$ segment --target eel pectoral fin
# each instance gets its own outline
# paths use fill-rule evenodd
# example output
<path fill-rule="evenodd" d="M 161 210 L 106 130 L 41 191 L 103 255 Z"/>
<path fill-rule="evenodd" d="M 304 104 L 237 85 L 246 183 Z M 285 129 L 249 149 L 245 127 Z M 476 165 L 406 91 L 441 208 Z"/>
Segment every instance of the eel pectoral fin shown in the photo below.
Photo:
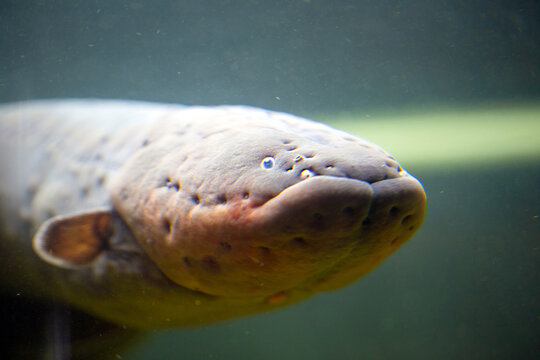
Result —
<path fill-rule="evenodd" d="M 107 250 L 109 241 L 114 233 L 114 214 L 109 208 L 100 208 L 85 212 L 66 216 L 56 216 L 49 219 L 41 225 L 33 239 L 33 247 L 35 252 L 45 261 L 53 265 L 65 268 L 77 268 L 89 265 L 103 252 Z"/>

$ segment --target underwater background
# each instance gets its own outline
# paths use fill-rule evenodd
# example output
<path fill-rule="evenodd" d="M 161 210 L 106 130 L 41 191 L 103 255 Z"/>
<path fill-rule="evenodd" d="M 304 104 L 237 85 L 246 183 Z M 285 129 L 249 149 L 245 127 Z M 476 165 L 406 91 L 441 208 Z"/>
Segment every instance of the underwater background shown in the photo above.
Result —
<path fill-rule="evenodd" d="M 307 301 L 282 310 L 205 327 L 153 332 L 130 348 L 115 353 L 111 359 L 489 359 L 540 359 L 540 2 L 520 0 L 437 1 L 359 0 L 192 1 L 4 0 L 0 3 L 0 102 L 42 98 L 122 98 L 204 105 L 245 104 L 285 111 L 323 121 L 377 143 L 398 158 L 406 169 L 423 182 L 429 199 L 425 224 L 409 242 L 366 277 L 342 290 L 318 295 Z"/>

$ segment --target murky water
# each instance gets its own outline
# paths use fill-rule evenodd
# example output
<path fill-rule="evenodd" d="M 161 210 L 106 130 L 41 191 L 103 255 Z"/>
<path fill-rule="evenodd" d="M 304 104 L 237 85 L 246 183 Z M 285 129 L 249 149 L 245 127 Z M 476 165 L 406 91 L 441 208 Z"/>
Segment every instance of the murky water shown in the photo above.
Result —
<path fill-rule="evenodd" d="M 455 109 L 480 105 L 484 108 L 503 102 L 535 102 L 540 99 L 538 25 L 540 5 L 529 1 L 500 2 L 364 1 L 148 1 L 41 1 L 21 2 L 8 0 L 0 6 L 0 102 L 39 98 L 89 97 L 126 98 L 194 104 L 242 103 L 301 114 L 325 114 L 324 119 L 338 118 L 342 111 L 359 114 L 359 121 L 365 121 L 373 112 L 390 110 L 394 113 L 442 105 Z M 428 196 L 428 215 L 417 235 L 371 274 L 349 287 L 276 312 L 200 328 L 152 332 L 129 348 L 117 348 L 102 341 L 108 359 L 338 359 L 531 359 L 540 358 L 540 155 L 535 146 L 523 153 L 486 164 L 476 160 L 464 166 L 451 162 L 446 166 L 437 161 L 404 163 L 405 167 L 423 182 Z M 33 335 L 53 347 L 55 311 L 41 305 L 34 307 L 25 324 L 47 324 Z M 477 151 L 486 153 L 485 139 L 497 129 L 487 119 L 485 126 L 467 134 L 471 157 L 476 156 L 474 138 L 483 145 Z M 425 148 L 426 155 L 435 146 L 425 134 L 426 146 L 417 138 L 410 146 Z M 459 120 L 448 117 L 441 129 L 459 129 Z M 5 313 L 17 320 L 14 303 L 3 302 Z M 40 357 L 66 359 L 69 349 Z M 387 130 L 407 135 L 407 124 Z M 19 344 L 24 349 L 37 345 L 30 338 Z M 540 139 L 540 135 L 531 131 L 527 139 Z M 433 137 L 445 139 L 434 127 Z M 79 326 L 94 325 L 86 318 Z M 5 337 L 16 332 L 3 328 Z M 361 126 L 353 130 L 362 137 Z M 59 332 L 68 337 L 72 334 L 67 330 Z M 61 311 L 56 318 L 67 316 Z"/>

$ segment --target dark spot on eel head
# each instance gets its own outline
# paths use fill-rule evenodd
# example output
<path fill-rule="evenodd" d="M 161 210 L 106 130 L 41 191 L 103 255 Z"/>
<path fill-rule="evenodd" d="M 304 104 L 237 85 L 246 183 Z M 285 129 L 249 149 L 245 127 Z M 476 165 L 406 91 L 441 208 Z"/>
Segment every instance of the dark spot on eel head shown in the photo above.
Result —
<path fill-rule="evenodd" d="M 270 249 L 268 247 L 260 246 L 259 249 L 260 249 L 262 253 L 267 254 L 271 253 L 270 252 Z"/>
<path fill-rule="evenodd" d="M 223 204 L 227 202 L 227 198 L 226 194 L 222 193 L 223 194 L 219 194 L 217 198 L 218 203 Z"/>
<path fill-rule="evenodd" d="M 229 243 L 222 241 L 220 242 L 219 243 L 219 244 L 222 249 L 229 250 L 231 249 L 231 245 Z"/>
<path fill-rule="evenodd" d="M 168 233 L 170 233 L 172 231 L 171 226 L 171 221 L 170 223 L 169 219 L 164 218 L 162 221 L 162 225 L 164 230 Z"/>
<path fill-rule="evenodd" d="M 219 269 L 219 264 L 216 259 L 212 256 L 205 256 L 202 260 L 203 265 L 209 270 L 214 271 L 218 271 Z"/>
<path fill-rule="evenodd" d="M 344 215 L 351 217 L 354 216 L 355 212 L 355 209 L 351 207 L 345 207 L 342 211 Z"/>
<path fill-rule="evenodd" d="M 180 189 L 180 185 L 179 183 L 174 181 L 169 177 L 167 177 L 164 182 L 164 186 L 168 188 L 169 189 L 174 189 L 175 191 L 179 191 Z"/>
<path fill-rule="evenodd" d="M 294 244 L 301 245 L 306 245 L 305 239 L 301 237 L 296 237 L 292 239 L 292 241 Z"/>
<path fill-rule="evenodd" d="M 99 186 L 103 186 L 103 185 L 105 182 L 105 176 L 101 176 L 97 178 L 96 181 L 97 185 Z"/>

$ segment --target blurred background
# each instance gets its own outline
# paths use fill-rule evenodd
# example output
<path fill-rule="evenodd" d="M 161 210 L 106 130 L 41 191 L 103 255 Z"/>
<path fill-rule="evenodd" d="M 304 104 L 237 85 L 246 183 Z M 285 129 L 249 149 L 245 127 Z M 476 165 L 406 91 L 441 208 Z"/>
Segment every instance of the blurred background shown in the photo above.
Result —
<path fill-rule="evenodd" d="M 114 97 L 198 104 L 242 103 L 300 113 L 382 108 L 440 103 L 459 104 L 479 101 L 536 99 L 540 93 L 539 68 L 540 4 L 536 1 L 482 0 L 476 1 L 384 0 L 378 1 L 344 0 L 206 1 L 101 1 L 55 0 L 31 1 L 2 0 L 1 5 L 1 60 L 0 96 L 3 101 L 33 98 L 68 97 Z"/>
<path fill-rule="evenodd" d="M 415 237 L 375 271 L 346 289 L 318 296 L 299 305 L 272 313 L 201 328 L 153 332 L 134 347 L 113 356 L 118 359 L 459 359 L 540 359 L 540 73 L 540 2 L 528 0 L 429 1 L 368 0 L 277 0 L 199 1 L 1 0 L 0 5 L 0 103 L 27 99 L 76 97 L 123 98 L 202 105 L 246 104 L 295 113 L 335 125 L 380 144 L 423 182 L 429 199 L 426 221 Z"/>

